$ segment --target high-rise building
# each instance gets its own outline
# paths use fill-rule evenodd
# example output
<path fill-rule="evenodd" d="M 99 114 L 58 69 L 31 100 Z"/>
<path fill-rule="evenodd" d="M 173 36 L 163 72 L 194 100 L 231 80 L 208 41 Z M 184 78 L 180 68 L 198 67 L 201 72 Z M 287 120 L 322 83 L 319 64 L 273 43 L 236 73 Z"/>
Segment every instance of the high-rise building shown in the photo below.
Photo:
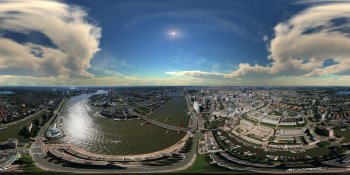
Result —
<path fill-rule="evenodd" d="M 194 101 L 193 107 L 196 112 L 199 113 L 200 111 L 200 106 L 198 102 L 196 101 Z"/>

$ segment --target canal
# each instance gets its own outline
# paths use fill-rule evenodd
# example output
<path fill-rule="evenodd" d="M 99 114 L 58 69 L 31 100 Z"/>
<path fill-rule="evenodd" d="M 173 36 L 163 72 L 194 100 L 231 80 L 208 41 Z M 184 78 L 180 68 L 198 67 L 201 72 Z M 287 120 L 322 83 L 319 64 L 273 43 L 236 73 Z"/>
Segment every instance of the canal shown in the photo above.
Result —
<path fill-rule="evenodd" d="M 114 120 L 97 116 L 94 107 L 90 106 L 88 102 L 89 95 L 85 94 L 85 95 L 76 96 L 70 99 L 63 110 L 63 127 L 66 137 L 60 138 L 59 143 L 71 143 L 76 145 L 91 152 L 106 154 L 113 154 L 124 155 L 141 154 L 153 152 L 161 150 L 171 146 L 176 143 L 184 137 L 186 133 L 178 133 L 160 128 L 151 124 L 147 124 L 142 120 L 114 121 Z M 150 116 L 150 117 L 169 124 L 177 125 L 181 123 L 185 126 L 187 126 L 189 120 L 186 114 L 187 106 L 185 99 L 181 96 L 174 96 L 166 105 Z"/>

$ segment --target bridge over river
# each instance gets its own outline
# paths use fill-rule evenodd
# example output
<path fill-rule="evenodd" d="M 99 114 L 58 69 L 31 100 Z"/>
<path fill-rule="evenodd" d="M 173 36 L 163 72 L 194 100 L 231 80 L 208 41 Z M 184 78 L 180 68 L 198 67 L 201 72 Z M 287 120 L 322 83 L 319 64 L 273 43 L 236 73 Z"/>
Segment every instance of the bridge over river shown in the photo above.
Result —
<path fill-rule="evenodd" d="M 144 116 L 139 115 L 140 119 L 141 119 L 147 122 L 162 128 L 173 131 L 180 132 L 191 132 L 193 131 L 189 128 L 180 127 L 174 126 L 159 122 L 155 120 L 148 118 Z"/>

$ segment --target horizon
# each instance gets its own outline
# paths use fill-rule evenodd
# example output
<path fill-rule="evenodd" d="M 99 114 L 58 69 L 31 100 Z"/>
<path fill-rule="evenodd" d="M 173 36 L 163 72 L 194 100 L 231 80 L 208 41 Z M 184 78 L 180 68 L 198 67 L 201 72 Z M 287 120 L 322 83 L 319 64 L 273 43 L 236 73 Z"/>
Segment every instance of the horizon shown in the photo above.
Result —
<path fill-rule="evenodd" d="M 106 86 L 102 85 L 98 86 L 78 86 L 58 85 L 31 85 L 33 86 L 27 85 L 20 85 L 14 86 L 8 85 L 10 86 L 0 86 L 0 88 L 4 88 L 23 87 L 46 87 L 51 88 L 55 87 L 70 88 L 81 87 L 92 88 L 97 87 L 95 88 L 104 87 L 109 87 L 113 88 L 120 87 L 212 87 L 241 87 L 245 88 L 254 87 L 258 88 L 261 87 L 283 87 L 281 88 L 294 87 L 298 88 L 305 87 L 311 87 L 330 88 L 334 87 L 337 88 L 346 88 L 350 87 L 350 84 L 349 86 L 345 85 L 333 85 L 335 86 L 327 85 L 323 85 L 325 86 L 319 85 L 282 85 L 278 86 L 268 85 L 252 85 L 248 86 L 240 85 L 125 85 L 120 86 L 112 85 Z"/>

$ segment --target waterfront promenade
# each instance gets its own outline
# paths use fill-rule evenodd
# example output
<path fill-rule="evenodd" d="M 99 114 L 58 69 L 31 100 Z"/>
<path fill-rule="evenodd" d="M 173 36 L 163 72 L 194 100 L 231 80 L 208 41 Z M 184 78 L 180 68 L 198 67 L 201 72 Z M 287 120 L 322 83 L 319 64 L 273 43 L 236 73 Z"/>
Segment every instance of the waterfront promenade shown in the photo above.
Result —
<path fill-rule="evenodd" d="M 110 155 L 95 153 L 89 152 L 86 150 L 78 147 L 78 146 L 71 144 L 47 144 L 45 150 L 56 149 L 67 149 L 67 148 L 76 154 L 82 156 L 99 158 L 103 158 L 107 160 L 115 160 L 122 161 L 126 159 L 144 159 L 153 157 L 157 157 L 160 155 L 166 154 L 180 150 L 184 145 L 189 136 L 189 134 L 188 134 L 177 143 L 165 149 L 150 153 L 141 154 L 135 155 Z"/>

